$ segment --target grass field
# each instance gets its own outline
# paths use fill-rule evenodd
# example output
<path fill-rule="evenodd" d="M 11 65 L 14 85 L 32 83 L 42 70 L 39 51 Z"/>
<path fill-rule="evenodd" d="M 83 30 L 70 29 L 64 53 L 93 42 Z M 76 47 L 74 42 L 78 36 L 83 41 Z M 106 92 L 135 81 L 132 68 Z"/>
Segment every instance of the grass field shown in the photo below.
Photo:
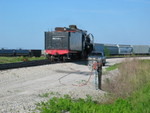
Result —
<path fill-rule="evenodd" d="M 40 60 L 45 59 L 45 57 L 26 57 L 20 56 L 22 57 L 0 57 L 0 64 L 7 63 L 13 63 L 18 62 L 27 61 Z"/>
<path fill-rule="evenodd" d="M 150 113 L 150 64 L 150 60 L 137 60 L 133 59 L 135 60 L 127 60 L 119 65 L 118 69 L 120 73 L 113 81 L 106 82 L 103 87 L 103 90 L 107 91 L 110 95 L 109 94 L 110 100 L 105 103 L 99 103 L 95 101 L 92 101 L 92 97 L 87 96 L 87 98 L 85 99 L 74 99 L 66 95 L 63 97 L 59 98 L 55 97 L 51 99 L 46 102 L 42 102 L 37 104 L 37 110 L 38 110 L 42 113 L 60 113 L 64 112 L 75 113 Z"/>

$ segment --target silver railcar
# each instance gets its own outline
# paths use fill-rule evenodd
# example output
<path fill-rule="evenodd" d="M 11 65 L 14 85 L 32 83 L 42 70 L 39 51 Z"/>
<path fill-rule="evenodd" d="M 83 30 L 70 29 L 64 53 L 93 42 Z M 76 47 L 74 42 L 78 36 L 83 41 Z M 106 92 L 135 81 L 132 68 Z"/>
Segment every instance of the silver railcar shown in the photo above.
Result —
<path fill-rule="evenodd" d="M 133 50 L 132 46 L 130 45 L 118 45 L 118 51 L 119 55 L 128 55 L 132 54 Z"/>
<path fill-rule="evenodd" d="M 108 51 L 110 55 L 118 55 L 119 53 L 119 49 L 117 44 L 104 44 L 104 49 Z"/>
<path fill-rule="evenodd" d="M 149 55 L 150 53 L 150 46 L 148 45 L 134 45 L 132 46 L 133 48 L 133 54 L 138 54 L 143 55 L 141 54 L 145 55 Z"/>

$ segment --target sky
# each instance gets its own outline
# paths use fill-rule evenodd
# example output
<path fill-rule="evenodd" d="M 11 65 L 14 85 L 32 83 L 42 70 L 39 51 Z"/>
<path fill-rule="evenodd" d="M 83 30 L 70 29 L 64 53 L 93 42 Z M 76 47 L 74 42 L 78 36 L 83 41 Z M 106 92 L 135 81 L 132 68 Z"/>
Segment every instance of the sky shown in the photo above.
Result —
<path fill-rule="evenodd" d="M 67 27 L 70 25 L 77 25 L 77 27 L 81 29 L 86 30 L 94 35 L 94 43 L 116 44 L 145 45 L 150 45 L 150 0 L 0 0 L 0 48 L 12 49 L 16 49 L 20 48 L 25 49 L 44 49 L 44 32 L 50 30 L 48 31 L 54 30 L 55 27 Z"/>

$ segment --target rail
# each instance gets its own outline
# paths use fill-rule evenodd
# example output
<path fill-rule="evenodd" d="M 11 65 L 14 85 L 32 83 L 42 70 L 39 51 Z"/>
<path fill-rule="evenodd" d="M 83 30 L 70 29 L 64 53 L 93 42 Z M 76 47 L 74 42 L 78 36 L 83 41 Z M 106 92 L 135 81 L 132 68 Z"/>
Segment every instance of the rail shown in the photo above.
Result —
<path fill-rule="evenodd" d="M 34 66 L 38 66 L 42 65 L 51 64 L 51 62 L 50 61 L 46 59 L 47 60 L 40 60 L 28 61 L 22 62 L 12 63 L 0 64 L 0 70 L 13 69 L 18 68 L 29 67 Z"/>

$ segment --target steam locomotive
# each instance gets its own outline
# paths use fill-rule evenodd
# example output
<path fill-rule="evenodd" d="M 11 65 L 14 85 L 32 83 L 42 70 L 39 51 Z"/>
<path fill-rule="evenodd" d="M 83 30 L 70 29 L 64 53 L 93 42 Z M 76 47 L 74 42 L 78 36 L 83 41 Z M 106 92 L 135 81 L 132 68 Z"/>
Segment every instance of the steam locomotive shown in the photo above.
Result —
<path fill-rule="evenodd" d="M 46 57 L 51 61 L 59 60 L 64 61 L 66 61 L 68 59 L 86 59 L 88 55 L 93 49 L 93 42 L 94 38 L 92 34 L 87 34 L 87 31 L 79 29 L 78 29 L 76 25 L 69 25 L 69 28 L 63 27 L 57 27 L 56 26 L 55 31 L 51 31 L 45 32 L 45 49 Z"/>

